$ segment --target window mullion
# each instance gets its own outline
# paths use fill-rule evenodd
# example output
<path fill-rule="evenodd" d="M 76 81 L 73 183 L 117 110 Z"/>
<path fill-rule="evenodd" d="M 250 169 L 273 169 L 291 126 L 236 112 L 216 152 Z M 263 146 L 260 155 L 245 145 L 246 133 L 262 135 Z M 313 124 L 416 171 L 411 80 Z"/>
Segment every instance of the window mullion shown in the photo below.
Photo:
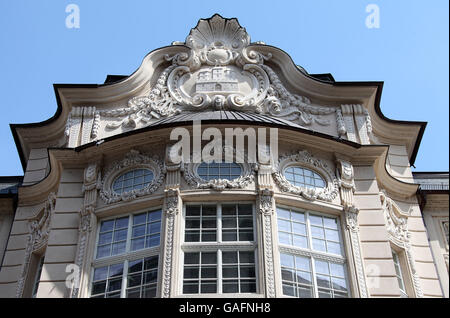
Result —
<path fill-rule="evenodd" d="M 223 293 L 223 289 L 222 284 L 223 284 L 222 265 L 222 251 L 223 250 L 219 249 L 217 251 L 217 291 L 220 295 L 221 294 Z"/>
<path fill-rule="evenodd" d="M 310 259 L 311 265 L 311 271 L 313 278 L 312 276 L 313 288 L 313 296 L 316 298 L 318 298 L 318 286 L 316 276 L 315 264 L 315 260 L 312 256 Z"/>
<path fill-rule="evenodd" d="M 121 298 L 126 298 L 126 287 L 128 276 L 127 278 L 128 272 L 128 260 L 125 260 L 123 264 L 124 264 L 124 267 L 122 275 L 123 275 L 122 280 Z"/>
<path fill-rule="evenodd" d="M 217 204 L 216 209 L 217 220 L 216 223 L 216 229 L 217 241 L 218 243 L 222 243 L 222 206 L 221 204 Z"/>

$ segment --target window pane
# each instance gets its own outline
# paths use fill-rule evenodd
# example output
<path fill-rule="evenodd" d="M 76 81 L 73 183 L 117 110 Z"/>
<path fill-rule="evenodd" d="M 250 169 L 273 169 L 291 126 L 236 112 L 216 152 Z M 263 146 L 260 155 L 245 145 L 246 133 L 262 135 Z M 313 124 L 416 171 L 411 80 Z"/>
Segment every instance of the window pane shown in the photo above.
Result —
<path fill-rule="evenodd" d="M 340 244 L 332 242 L 327 242 L 328 252 L 331 253 L 340 255 L 341 253 L 341 249 Z"/>
<path fill-rule="evenodd" d="M 184 256 L 184 263 L 187 264 L 199 264 L 199 253 L 185 253 Z"/>
<path fill-rule="evenodd" d="M 127 264 L 129 264 L 128 271 L 130 273 L 138 272 L 142 271 L 142 264 L 143 266 L 142 260 L 137 260 L 135 261 L 131 261 Z"/>
<path fill-rule="evenodd" d="M 254 280 L 242 280 L 240 284 L 241 284 L 241 293 L 252 293 L 256 292 L 256 281 Z"/>
<path fill-rule="evenodd" d="M 295 297 L 296 295 L 295 289 L 296 291 L 296 289 L 294 284 L 288 283 L 283 283 L 282 286 L 283 290 L 283 294 L 288 296 L 292 296 Z"/>
<path fill-rule="evenodd" d="M 278 207 L 276 208 L 277 214 L 279 218 L 290 219 L 290 211 L 286 209 Z"/>
<path fill-rule="evenodd" d="M 193 206 L 190 205 L 186 206 L 186 216 L 200 216 L 200 206 Z"/>
<path fill-rule="evenodd" d="M 204 264 L 216 264 L 217 262 L 217 255 L 214 251 L 214 253 L 208 253 L 205 252 L 201 253 L 201 263 Z"/>
<path fill-rule="evenodd" d="M 315 260 L 315 269 L 317 273 L 321 273 L 324 274 L 329 275 L 329 271 L 328 262 L 317 260 Z"/>
<path fill-rule="evenodd" d="M 290 268 L 294 268 L 294 256 L 286 254 L 281 254 L 281 266 L 289 267 Z"/>
<path fill-rule="evenodd" d="M 255 262 L 255 258 L 254 253 L 253 251 L 240 251 L 239 253 L 239 257 L 240 263 L 253 263 Z"/>
<path fill-rule="evenodd" d="M 237 228 L 237 218 L 235 217 L 224 217 L 222 220 L 222 228 Z"/>
<path fill-rule="evenodd" d="M 223 266 L 223 270 L 222 272 L 223 278 L 234 278 L 238 277 L 238 266 L 225 265 Z"/>
<path fill-rule="evenodd" d="M 238 293 L 239 291 L 239 285 L 237 280 L 225 280 L 224 282 L 223 280 L 223 284 L 222 288 L 224 293 Z"/>
<path fill-rule="evenodd" d="M 136 169 L 125 173 L 118 177 L 113 181 L 112 188 L 115 193 L 120 194 L 133 190 L 142 189 L 147 186 L 153 179 L 153 172 L 148 169 Z"/>
<path fill-rule="evenodd" d="M 94 275 L 93 280 L 96 281 L 101 280 L 105 280 L 107 278 L 108 272 L 108 267 L 106 266 L 104 267 L 96 268 L 94 271 Z"/>
<path fill-rule="evenodd" d="M 238 207 L 238 213 L 240 216 L 243 215 L 252 215 L 252 205 L 250 204 L 239 204 Z"/>
<path fill-rule="evenodd" d="M 296 256 L 295 259 L 295 268 L 301 270 L 306 271 L 310 271 L 310 259 L 307 257 L 300 256 Z"/>
<path fill-rule="evenodd" d="M 293 245 L 298 247 L 307 248 L 308 246 L 308 241 L 306 237 L 305 236 L 301 236 L 295 235 L 293 236 L 294 242 L 293 240 Z"/>
<path fill-rule="evenodd" d="M 146 222 L 146 213 L 141 213 L 143 214 L 134 215 L 133 218 L 133 223 L 134 225 L 141 224 L 145 224 Z"/>
<path fill-rule="evenodd" d="M 331 275 L 334 276 L 343 277 L 345 276 L 344 265 L 340 264 L 330 263 Z"/>
<path fill-rule="evenodd" d="M 278 229 L 281 231 L 291 232 L 291 222 L 284 220 L 280 220 L 282 219 L 278 220 Z"/>
<path fill-rule="evenodd" d="M 312 290 L 311 288 L 303 287 L 299 287 L 298 290 L 298 297 L 301 298 L 312 298 Z"/>
<path fill-rule="evenodd" d="M 103 221 L 100 228 L 100 232 L 109 231 L 111 231 L 113 228 L 114 224 L 114 220 L 109 220 L 111 221 Z"/>
<path fill-rule="evenodd" d="M 292 230 L 294 233 L 299 234 L 306 235 L 306 225 L 304 224 L 293 222 L 292 225 L 293 229 Z"/>
<path fill-rule="evenodd" d="M 239 233 L 239 241 L 253 241 L 253 230 L 240 230 Z"/>
<path fill-rule="evenodd" d="M 313 249 L 318 251 L 322 251 L 326 252 L 326 245 L 324 240 L 314 239 L 313 240 Z"/>
<path fill-rule="evenodd" d="M 282 244 L 291 245 L 292 243 L 292 235 L 289 234 L 284 232 L 279 232 L 279 242 Z"/>
<path fill-rule="evenodd" d="M 190 281 L 188 282 L 184 282 L 183 287 L 183 293 L 186 294 L 195 294 L 199 292 L 199 282 L 195 281 Z"/>
<path fill-rule="evenodd" d="M 235 251 L 231 252 L 222 252 L 222 262 L 225 264 L 237 264 L 238 262 L 238 257 L 237 252 L 233 252 Z"/>
<path fill-rule="evenodd" d="M 305 217 L 304 213 L 296 212 L 292 212 L 291 214 L 292 220 L 298 222 L 305 223 Z"/>

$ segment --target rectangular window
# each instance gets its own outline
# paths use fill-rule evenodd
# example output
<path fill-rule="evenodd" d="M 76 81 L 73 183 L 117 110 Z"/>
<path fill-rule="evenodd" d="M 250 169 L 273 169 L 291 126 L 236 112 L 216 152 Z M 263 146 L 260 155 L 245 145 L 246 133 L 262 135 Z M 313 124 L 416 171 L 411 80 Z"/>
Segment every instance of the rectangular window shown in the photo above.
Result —
<path fill-rule="evenodd" d="M 182 248 L 184 252 L 183 277 L 183 294 L 213 294 L 256 293 L 257 287 L 254 234 L 254 223 L 253 204 L 247 203 L 220 203 L 218 204 L 188 204 L 185 208 L 185 238 Z M 207 251 L 203 251 L 203 246 L 207 246 Z"/>
<path fill-rule="evenodd" d="M 255 258 L 254 251 L 225 251 L 219 250 L 212 252 L 188 252 L 184 254 L 183 287 L 183 294 L 198 294 L 221 293 L 252 293 L 256 292 L 256 279 Z"/>
<path fill-rule="evenodd" d="M 156 210 L 129 216 L 121 217 L 110 220 L 101 221 L 98 239 L 96 259 L 123 254 L 127 252 L 139 250 L 152 247 L 159 246 L 160 242 L 161 222 L 161 210 Z"/>
<path fill-rule="evenodd" d="M 187 294 L 210 293 L 217 293 L 217 252 L 197 252 L 195 253 L 185 253 L 184 258 L 184 272 L 183 293 Z"/>
<path fill-rule="evenodd" d="M 337 217 L 326 216 L 307 211 L 298 211 L 288 208 L 277 207 L 278 234 L 281 251 L 280 255 L 283 294 L 287 296 L 306 298 L 316 297 L 323 298 L 343 298 L 349 296 L 345 271 L 345 263 L 338 219 Z M 336 262 L 326 260 L 326 253 L 330 255 Z M 282 248 L 288 244 L 290 248 Z"/>
<path fill-rule="evenodd" d="M 95 268 L 91 288 L 91 298 L 118 298 L 122 297 L 133 298 L 151 298 L 156 297 L 156 293 L 158 272 L 158 256 L 152 256 L 142 259 L 132 260 Z"/>
<path fill-rule="evenodd" d="M 223 284 L 222 289 L 223 293 L 252 293 L 256 292 L 255 256 L 253 251 L 222 251 L 222 272 Z"/>
<path fill-rule="evenodd" d="M 398 282 L 401 294 L 402 297 L 407 298 L 408 296 L 405 286 L 399 258 L 398 254 L 394 251 L 392 251 L 392 255 L 394 263 L 395 271 L 396 271 L 396 275 Z"/>
<path fill-rule="evenodd" d="M 151 298 L 156 297 L 157 280 L 158 268 L 158 256 L 152 256 L 144 259 L 140 259 L 128 262 L 128 270 L 127 281 L 126 298 Z"/>
<path fill-rule="evenodd" d="M 185 242 L 221 242 L 254 241 L 253 222 L 253 204 L 220 204 L 216 205 L 204 204 L 200 205 L 186 205 L 185 214 Z"/>
<path fill-rule="evenodd" d="M 307 211 L 302 212 L 284 208 L 278 207 L 277 208 L 279 242 L 286 245 L 292 245 L 300 248 L 311 249 L 316 251 L 334 254 L 338 255 L 342 255 L 342 248 L 341 244 L 337 218 L 333 217 L 328 217 L 314 214 Z"/>
<path fill-rule="evenodd" d="M 161 230 L 161 223 L 162 211 L 158 209 L 141 213 L 131 214 L 100 222 L 93 273 L 90 294 L 94 298 L 117 298 L 121 297 L 134 298 L 147 298 L 156 297 L 158 277 L 158 260 Z"/>

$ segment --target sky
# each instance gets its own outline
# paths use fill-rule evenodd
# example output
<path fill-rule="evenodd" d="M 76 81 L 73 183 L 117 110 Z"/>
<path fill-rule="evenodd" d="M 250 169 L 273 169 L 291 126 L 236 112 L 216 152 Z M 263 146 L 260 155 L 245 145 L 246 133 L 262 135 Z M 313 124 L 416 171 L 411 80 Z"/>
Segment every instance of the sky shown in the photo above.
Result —
<path fill-rule="evenodd" d="M 384 81 L 384 86 L 381 101 L 381 111 L 390 119 L 428 122 L 413 171 L 449 171 L 449 0 L 344 0 L 250 1 L 240 0 L 210 1 L 189 0 L 154 1 L 134 0 L 121 1 L 109 0 L 1 0 L 0 5 L 0 137 L 2 155 L 0 159 L 0 176 L 24 175 L 9 123 L 28 123 L 44 121 L 55 114 L 57 106 L 53 88 L 53 83 L 103 83 L 107 74 L 129 75 L 137 69 L 148 52 L 176 41 L 183 41 L 200 18 L 208 18 L 216 12 L 227 18 L 235 17 L 251 36 L 252 41 L 261 41 L 280 48 L 289 54 L 295 62 L 311 73 L 332 73 L 336 81 Z M 66 24 L 66 7 L 71 4 L 77 5 L 80 13 L 79 28 L 68 28 Z M 369 28 L 366 19 L 376 13 L 373 9 L 366 12 L 367 6 L 373 4 L 378 8 L 379 25 Z"/>

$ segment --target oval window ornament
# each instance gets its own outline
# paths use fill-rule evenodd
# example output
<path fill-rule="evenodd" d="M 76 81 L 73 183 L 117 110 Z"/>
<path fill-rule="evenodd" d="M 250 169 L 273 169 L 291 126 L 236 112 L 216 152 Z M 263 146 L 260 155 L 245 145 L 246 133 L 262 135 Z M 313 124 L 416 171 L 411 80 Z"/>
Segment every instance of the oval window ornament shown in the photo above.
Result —
<path fill-rule="evenodd" d="M 116 194 L 120 195 L 124 193 L 130 192 L 134 190 L 140 190 L 144 189 L 149 186 L 154 179 L 154 173 L 149 169 L 133 169 L 135 170 L 128 171 L 122 174 L 115 179 L 112 184 L 112 189 Z"/>
<path fill-rule="evenodd" d="M 231 181 L 239 178 L 242 174 L 242 168 L 239 164 L 235 163 L 229 163 L 221 162 L 217 163 L 213 162 L 212 163 L 208 163 L 202 162 L 197 168 L 197 175 L 202 179 L 206 181 L 216 180 L 223 179 Z"/>

